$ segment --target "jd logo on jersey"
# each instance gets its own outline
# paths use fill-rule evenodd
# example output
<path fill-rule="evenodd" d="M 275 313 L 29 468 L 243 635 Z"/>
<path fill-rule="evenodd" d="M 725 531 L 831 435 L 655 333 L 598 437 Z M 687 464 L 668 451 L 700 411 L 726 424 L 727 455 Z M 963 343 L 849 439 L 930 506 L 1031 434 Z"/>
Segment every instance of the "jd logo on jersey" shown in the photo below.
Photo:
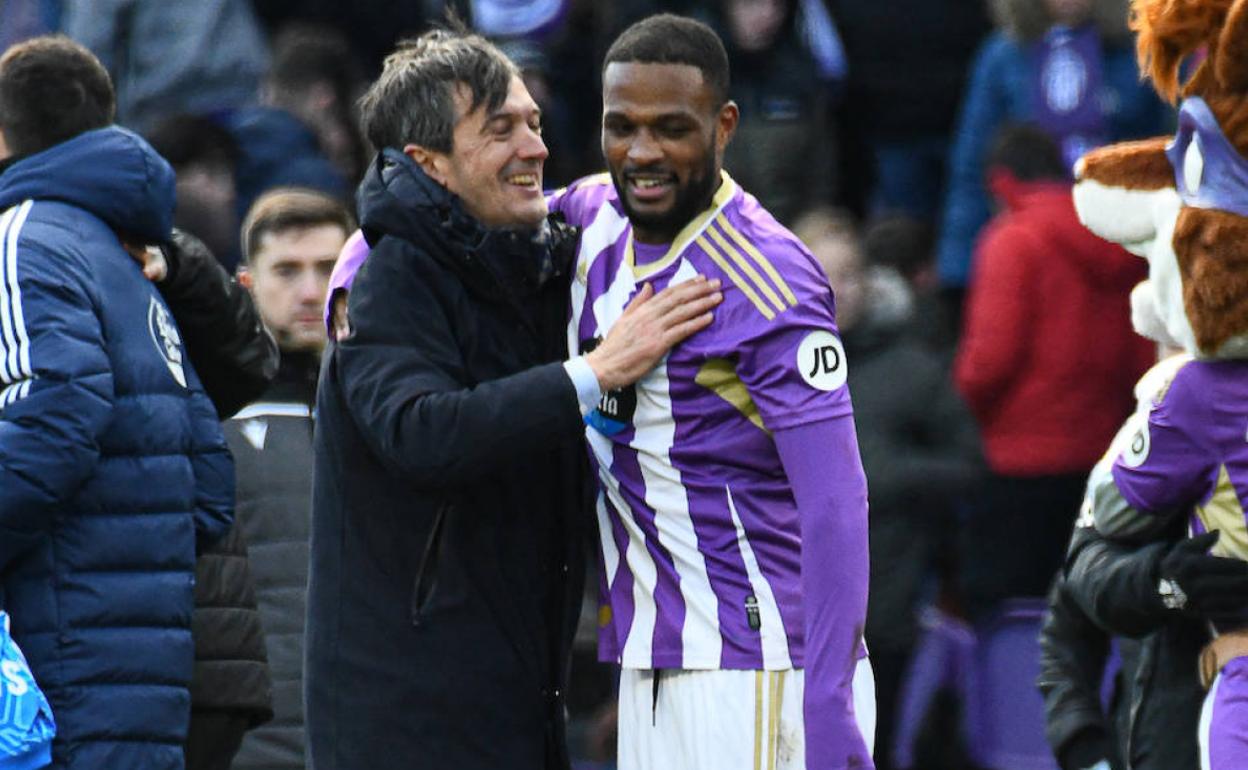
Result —
<path fill-rule="evenodd" d="M 630 425 L 635 414 L 637 402 L 635 386 L 630 385 L 623 388 L 615 389 L 604 393 L 597 408 L 585 418 L 586 423 L 606 436 L 615 436 Z M 592 352 L 603 340 L 599 337 L 580 341 L 580 352 L 584 354 Z"/>
<path fill-rule="evenodd" d="M 818 330 L 808 333 L 798 347 L 796 364 L 802 377 L 807 384 L 819 390 L 833 391 L 845 384 L 847 377 L 847 368 L 843 346 L 838 337 L 828 331 Z"/>

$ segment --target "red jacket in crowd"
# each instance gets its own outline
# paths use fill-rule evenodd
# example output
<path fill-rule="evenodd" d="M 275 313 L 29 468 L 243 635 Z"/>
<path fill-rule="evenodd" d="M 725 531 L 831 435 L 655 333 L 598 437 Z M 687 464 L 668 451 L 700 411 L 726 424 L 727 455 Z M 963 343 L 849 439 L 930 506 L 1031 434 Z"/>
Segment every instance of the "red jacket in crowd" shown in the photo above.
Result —
<path fill-rule="evenodd" d="M 1133 384 L 1153 360 L 1153 344 L 1135 334 L 1130 323 L 1129 290 L 1147 275 L 1145 261 L 1092 234 L 1078 222 L 1068 184 L 1051 182 L 1012 182 L 997 189 L 1004 208 L 985 228 L 977 245 L 963 333 L 955 365 L 956 383 L 979 421 L 989 466 L 998 474 L 1020 477 L 1089 471 L 1102 454 L 1126 415 L 1134 408 Z"/>

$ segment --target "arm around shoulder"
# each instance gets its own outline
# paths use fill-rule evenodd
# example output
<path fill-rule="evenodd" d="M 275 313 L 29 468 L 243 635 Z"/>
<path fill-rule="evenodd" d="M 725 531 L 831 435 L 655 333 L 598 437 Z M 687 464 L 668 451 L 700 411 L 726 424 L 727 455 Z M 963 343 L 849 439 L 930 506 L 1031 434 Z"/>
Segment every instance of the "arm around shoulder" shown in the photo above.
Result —
<path fill-rule="evenodd" d="M 584 430 L 575 386 L 561 361 L 545 364 L 492 380 L 473 382 L 442 297 L 437 295 L 424 265 L 403 246 L 382 241 L 358 275 L 349 298 L 352 334 L 332 348 L 346 404 L 365 441 L 383 464 L 417 484 L 436 486 L 468 483 L 521 458 L 581 437 Z"/>

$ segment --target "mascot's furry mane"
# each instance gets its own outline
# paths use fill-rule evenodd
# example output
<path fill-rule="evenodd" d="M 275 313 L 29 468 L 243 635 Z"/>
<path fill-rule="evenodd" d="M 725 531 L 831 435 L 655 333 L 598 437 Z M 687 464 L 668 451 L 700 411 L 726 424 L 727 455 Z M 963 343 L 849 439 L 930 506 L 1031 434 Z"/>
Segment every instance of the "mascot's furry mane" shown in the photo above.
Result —
<path fill-rule="evenodd" d="M 1085 155 L 1076 168 L 1075 202 L 1082 220 L 1092 231 L 1149 259 L 1151 280 L 1172 337 L 1194 353 L 1216 357 L 1248 358 L 1248 217 L 1220 209 L 1181 205 L 1176 187 L 1176 172 L 1165 152 L 1171 136 L 1102 147 Z M 1179 96 L 1203 98 L 1220 130 L 1242 159 L 1248 159 L 1248 0 L 1132 0 L 1129 25 L 1137 33 L 1137 54 L 1142 74 L 1153 83 L 1159 94 L 1173 103 Z M 1203 52 L 1203 58 L 1185 82 L 1179 82 L 1186 61 Z M 1248 188 L 1232 193 L 1248 203 Z"/>

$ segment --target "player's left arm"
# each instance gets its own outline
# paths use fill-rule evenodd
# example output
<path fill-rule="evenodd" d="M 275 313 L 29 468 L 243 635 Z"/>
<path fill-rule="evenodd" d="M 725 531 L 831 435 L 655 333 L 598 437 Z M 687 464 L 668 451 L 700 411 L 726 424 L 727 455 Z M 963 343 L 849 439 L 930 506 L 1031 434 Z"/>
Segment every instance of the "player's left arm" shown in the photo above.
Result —
<path fill-rule="evenodd" d="M 859 457 L 852 416 L 847 415 L 775 431 L 775 442 L 798 507 L 802 531 L 801 569 L 805 627 L 805 672 L 804 711 L 808 768 L 871 767 L 869 754 L 854 711 L 852 684 L 858 660 L 867 604 L 868 574 L 867 485 Z"/>
<path fill-rule="evenodd" d="M 834 319 L 832 295 L 819 267 L 801 247 L 780 242 L 759 253 L 771 255 L 787 291 L 777 292 L 788 300 L 786 308 L 771 319 L 754 318 L 733 327 L 747 330 L 739 341 L 737 371 L 774 440 L 798 508 L 802 533 L 801 571 L 804 612 L 806 766 L 812 770 L 873 767 L 872 760 L 853 710 L 852 682 L 859 655 L 867 604 L 868 565 L 867 488 L 858 448 L 846 379 L 847 363 Z"/>

